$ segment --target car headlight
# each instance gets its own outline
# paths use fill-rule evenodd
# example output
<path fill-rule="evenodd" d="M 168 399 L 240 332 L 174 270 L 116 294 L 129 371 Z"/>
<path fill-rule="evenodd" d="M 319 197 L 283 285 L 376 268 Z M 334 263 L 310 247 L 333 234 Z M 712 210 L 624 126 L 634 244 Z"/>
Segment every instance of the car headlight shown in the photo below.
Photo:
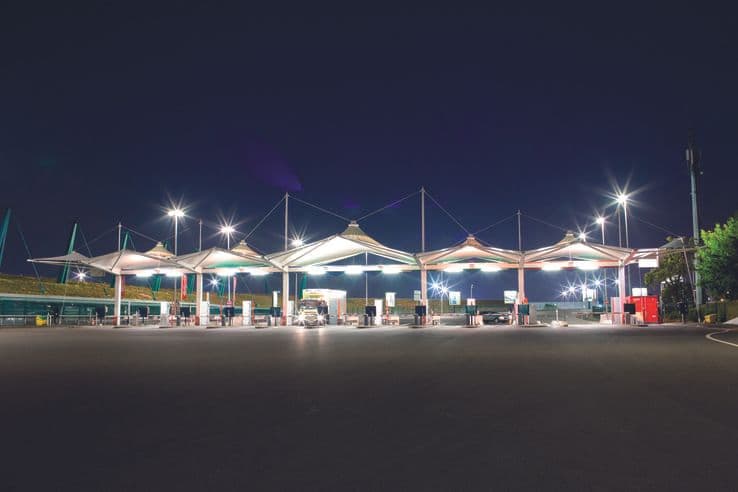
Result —
<path fill-rule="evenodd" d="M 318 321 L 324 321 L 324 315 L 321 314 L 317 316 Z"/>

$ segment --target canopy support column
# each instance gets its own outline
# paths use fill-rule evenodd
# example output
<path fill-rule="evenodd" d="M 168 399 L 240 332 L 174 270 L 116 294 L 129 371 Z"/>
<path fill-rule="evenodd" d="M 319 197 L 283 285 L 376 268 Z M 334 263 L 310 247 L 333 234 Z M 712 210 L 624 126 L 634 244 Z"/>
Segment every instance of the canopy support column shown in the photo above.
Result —
<path fill-rule="evenodd" d="M 115 283 L 114 287 L 115 291 L 114 310 L 114 320 L 115 326 L 121 326 L 121 312 L 122 290 L 122 276 L 119 274 L 115 274 Z"/>
<path fill-rule="evenodd" d="M 520 264 L 518 268 L 518 295 L 517 299 L 519 304 L 523 304 L 526 297 L 525 292 L 525 271 L 524 264 Z"/>
<path fill-rule="evenodd" d="M 425 268 L 421 268 L 420 272 L 421 294 L 421 301 L 422 305 L 428 308 L 427 287 L 427 271 Z"/>
<path fill-rule="evenodd" d="M 196 273 L 196 307 L 195 311 L 196 313 L 196 317 L 198 321 L 198 325 L 201 325 L 201 318 L 202 314 L 201 311 L 201 307 L 203 299 L 203 278 L 202 273 Z"/>
<path fill-rule="evenodd" d="M 289 303 L 289 273 L 285 270 L 282 274 L 282 324 L 287 326 L 287 319 Z"/>
<path fill-rule="evenodd" d="M 626 291 L 625 284 L 625 266 L 621 261 L 618 267 L 618 304 L 617 308 L 620 315 L 620 324 L 625 324 L 625 317 L 624 308 Z"/>

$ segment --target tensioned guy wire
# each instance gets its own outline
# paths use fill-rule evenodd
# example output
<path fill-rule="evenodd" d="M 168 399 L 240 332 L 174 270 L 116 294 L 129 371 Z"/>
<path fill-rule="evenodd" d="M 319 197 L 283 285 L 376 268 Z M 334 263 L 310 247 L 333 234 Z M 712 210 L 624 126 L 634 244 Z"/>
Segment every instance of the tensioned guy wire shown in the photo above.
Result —
<path fill-rule="evenodd" d="M 420 193 L 420 190 L 408 194 L 404 197 L 390 203 L 372 212 L 366 214 L 356 219 L 355 219 L 357 223 L 371 216 L 381 212 L 402 202 Z"/>
<path fill-rule="evenodd" d="M 290 194 L 290 198 L 298 202 L 316 209 L 324 213 L 331 215 L 347 222 L 351 222 L 351 219 L 348 218 L 336 213 L 308 202 L 305 201 L 291 195 Z"/>
<path fill-rule="evenodd" d="M 285 198 L 283 196 L 274 206 L 257 224 L 249 233 L 244 235 L 243 240 L 246 241 L 262 224 L 279 206 L 283 202 Z"/>
<path fill-rule="evenodd" d="M 526 214 L 520 214 L 523 216 L 540 223 L 560 230 L 566 233 L 566 232 L 570 232 L 570 229 L 567 229 L 548 222 Z"/>
<path fill-rule="evenodd" d="M 429 194 L 426 189 L 425 195 L 427 196 L 450 218 L 463 230 L 469 235 L 471 235 L 470 231 L 465 227 L 449 212 L 442 206 L 438 202 L 435 198 Z"/>
<path fill-rule="evenodd" d="M 472 234 L 475 235 L 475 236 L 496 226 L 508 220 L 509 220 L 513 219 L 516 215 L 517 214 L 513 214 L 500 220 L 477 231 Z"/>

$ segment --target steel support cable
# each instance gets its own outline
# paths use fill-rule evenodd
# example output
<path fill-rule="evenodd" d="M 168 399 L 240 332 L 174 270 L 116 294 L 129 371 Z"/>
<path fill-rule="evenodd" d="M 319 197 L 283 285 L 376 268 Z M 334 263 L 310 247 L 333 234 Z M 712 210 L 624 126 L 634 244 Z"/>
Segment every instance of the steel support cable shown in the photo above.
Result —
<path fill-rule="evenodd" d="M 283 196 L 272 208 L 257 224 L 249 233 L 243 236 L 243 240 L 246 241 L 262 224 L 277 208 L 281 205 L 285 198 Z"/>
<path fill-rule="evenodd" d="M 348 218 L 336 213 L 318 206 L 300 199 L 296 197 L 290 195 L 290 198 L 298 202 L 316 209 L 322 212 L 333 216 L 347 222 L 351 222 L 351 219 Z"/>
<path fill-rule="evenodd" d="M 425 194 L 427 196 L 454 222 L 463 230 L 469 235 L 471 235 L 470 231 L 465 227 L 449 212 L 442 206 L 438 202 L 437 200 L 426 191 Z"/>
<path fill-rule="evenodd" d="M 107 230 L 96 236 L 91 240 L 87 243 L 90 244 L 94 243 L 109 233 L 114 231 L 118 228 L 115 225 L 114 227 Z"/>
<path fill-rule="evenodd" d="M 81 227 L 80 225 L 79 229 L 80 233 L 87 249 L 89 256 L 91 257 L 93 256 L 85 235 Z"/>
<path fill-rule="evenodd" d="M 122 227 L 134 234 L 144 238 L 155 243 L 160 242 L 160 240 L 151 237 L 137 231 L 131 227 L 122 224 Z"/>
<path fill-rule="evenodd" d="M 513 219 L 516 215 L 517 214 L 513 214 L 500 220 L 477 231 L 472 234 L 475 235 L 475 236 L 496 226 L 508 220 Z"/>
<path fill-rule="evenodd" d="M 17 216 L 15 220 L 16 227 L 22 240 L 25 249 L 28 256 L 28 259 L 32 259 L 32 256 L 24 235 L 21 228 Z M 35 263 L 31 262 L 33 269 L 39 283 L 39 288 L 41 293 L 45 295 L 45 289 L 41 280 L 41 278 Z"/>
<path fill-rule="evenodd" d="M 523 216 L 540 223 L 560 230 L 564 232 L 570 232 L 571 230 L 556 225 L 545 221 L 526 214 L 520 214 Z"/>
<path fill-rule="evenodd" d="M 388 204 L 374 211 L 364 215 L 356 219 L 355 219 L 357 223 L 371 216 L 381 212 L 402 202 L 420 193 L 420 189 L 406 196 Z"/>

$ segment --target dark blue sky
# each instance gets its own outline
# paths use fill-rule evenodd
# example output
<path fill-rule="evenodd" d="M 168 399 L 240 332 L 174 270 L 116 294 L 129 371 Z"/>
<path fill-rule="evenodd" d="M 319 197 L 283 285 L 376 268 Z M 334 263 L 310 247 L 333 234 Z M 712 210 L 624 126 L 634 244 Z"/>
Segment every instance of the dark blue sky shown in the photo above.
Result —
<path fill-rule="evenodd" d="M 703 153 L 705 223 L 719 222 L 738 209 L 735 188 L 737 154 L 738 18 L 733 11 L 686 7 L 496 10 L 423 10 L 377 14 L 369 12 L 258 12 L 249 7 L 138 7 L 129 5 L 82 8 L 63 4 L 3 14 L 0 42 L 4 48 L 0 86 L 0 160 L 4 184 L 0 208 L 12 207 L 34 256 L 62 253 L 71 220 L 78 218 L 89 241 L 121 221 L 154 238 L 171 233 L 161 211 L 170 198 L 185 200 L 192 215 L 216 223 L 219 215 L 232 216 L 248 231 L 286 190 L 345 216 L 358 216 L 424 186 L 470 230 L 477 230 L 518 210 L 565 228 L 586 225 L 615 182 L 639 191 L 632 212 L 631 243 L 640 247 L 660 245 L 666 233 L 637 220 L 644 220 L 680 234 L 690 233 L 688 175 L 683 156 L 688 128 L 694 127 Z M 367 220 L 363 227 L 376 238 L 397 249 L 419 249 L 418 202 L 414 200 Z M 316 238 L 342 230 L 345 223 L 296 206 L 293 224 Z M 429 248 L 441 248 L 465 235 L 435 207 L 429 206 Z M 560 240 L 561 230 L 524 220 L 524 249 Z M 280 248 L 281 217 L 275 215 L 250 239 L 267 253 Z M 21 241 L 13 230 L 2 271 L 31 273 Z M 516 247 L 516 232 L 510 220 L 480 236 L 500 247 Z M 532 297 L 551 298 L 563 276 L 528 286 Z M 480 280 L 479 293 L 494 298 L 515 282 Z M 113 234 L 89 244 L 95 255 L 115 247 Z M 180 242 L 185 250 L 194 248 L 192 231 L 185 231 Z M 139 238 L 138 249 L 150 246 Z"/>

